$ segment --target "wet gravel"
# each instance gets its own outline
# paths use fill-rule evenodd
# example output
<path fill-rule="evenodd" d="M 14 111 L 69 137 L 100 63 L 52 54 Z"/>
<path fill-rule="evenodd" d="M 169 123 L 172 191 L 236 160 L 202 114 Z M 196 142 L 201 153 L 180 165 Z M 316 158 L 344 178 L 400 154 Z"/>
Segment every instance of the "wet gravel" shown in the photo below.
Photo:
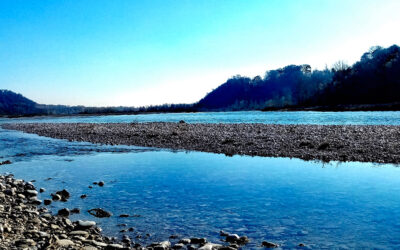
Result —
<path fill-rule="evenodd" d="M 239 124 L 189 124 L 182 121 L 178 123 L 155 122 L 151 123 L 110 123 L 106 124 L 82 123 L 60 123 L 2 124 L 3 129 L 19 130 L 44 136 L 75 141 L 85 141 L 113 145 L 118 144 L 210 152 L 221 153 L 231 156 L 236 154 L 243 155 L 277 157 L 287 157 L 300 158 L 306 160 L 339 161 L 352 161 L 400 164 L 400 126 L 372 125 L 288 125 L 254 124 L 245 123 Z"/>

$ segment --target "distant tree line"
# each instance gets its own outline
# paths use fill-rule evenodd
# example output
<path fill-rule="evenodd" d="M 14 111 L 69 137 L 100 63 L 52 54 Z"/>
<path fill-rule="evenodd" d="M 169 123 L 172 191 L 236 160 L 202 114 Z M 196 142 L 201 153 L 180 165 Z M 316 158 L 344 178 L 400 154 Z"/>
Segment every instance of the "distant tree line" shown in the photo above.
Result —
<path fill-rule="evenodd" d="M 236 110 L 273 109 L 297 107 L 303 108 L 323 106 L 328 109 L 340 105 L 398 103 L 400 99 L 400 59 L 399 46 L 394 45 L 386 49 L 378 46 L 373 47 L 361 57 L 360 61 L 351 66 L 341 61 L 336 62 L 331 69 L 317 70 L 312 70 L 309 65 L 290 65 L 280 69 L 267 71 L 264 77 L 258 76 L 252 79 L 247 77 L 235 76 L 208 94 L 196 104 L 199 110 Z"/>
<path fill-rule="evenodd" d="M 278 69 L 267 71 L 264 76 L 257 76 L 253 78 L 236 75 L 209 93 L 198 102 L 191 104 L 168 104 L 143 107 L 93 107 L 37 104 L 21 95 L 8 90 L 0 90 L 0 115 L 62 115 L 85 114 L 136 114 L 141 113 L 217 111 L 289 109 L 313 109 L 340 110 L 356 105 L 365 105 L 370 108 L 400 110 L 400 48 L 396 44 L 388 48 L 384 48 L 377 46 L 373 47 L 367 52 L 363 54 L 360 60 L 351 66 L 341 61 L 336 62 L 330 69 L 313 70 L 309 64 L 299 65 L 291 65 Z"/>

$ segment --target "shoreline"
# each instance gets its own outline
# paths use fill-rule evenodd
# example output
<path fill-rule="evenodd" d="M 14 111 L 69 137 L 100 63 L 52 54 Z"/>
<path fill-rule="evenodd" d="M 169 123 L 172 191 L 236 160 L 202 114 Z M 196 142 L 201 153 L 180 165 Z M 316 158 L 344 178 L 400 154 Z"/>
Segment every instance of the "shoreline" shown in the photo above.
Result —
<path fill-rule="evenodd" d="M 94 221 L 78 221 L 72 222 L 66 214 L 60 215 L 54 215 L 44 206 L 38 206 L 43 202 L 37 198 L 38 192 L 32 183 L 21 180 L 15 179 L 13 175 L 0 175 L 0 248 L 5 249 L 96 249 L 100 248 L 117 249 L 125 247 L 114 239 L 102 235 L 101 230 Z"/>
<path fill-rule="evenodd" d="M 234 112 L 249 112 L 253 111 L 266 112 L 305 112 L 309 111 L 320 112 L 393 112 L 400 111 L 400 103 L 386 103 L 382 104 L 368 104 L 346 105 L 324 106 L 298 106 L 276 107 L 267 107 L 263 109 L 225 110 L 226 109 L 216 110 L 204 110 L 200 109 L 196 111 L 157 112 L 153 111 L 145 112 L 141 111 L 131 112 L 110 112 L 88 113 L 57 114 L 40 114 L 40 113 L 20 115 L 16 114 L 4 114 L 0 115 L 0 118 L 8 118 L 12 119 L 19 118 L 26 118 L 49 117 L 60 117 L 99 116 L 142 115 L 153 114 L 161 114 L 202 113 Z"/>
<path fill-rule="evenodd" d="M 17 123 L 4 124 L 0 126 L 5 129 L 16 130 L 53 138 L 113 145 L 117 144 L 181 150 L 187 150 L 217 153 L 222 153 L 229 156 L 240 155 L 299 158 L 304 160 L 339 161 L 351 161 L 400 164 L 400 126 L 378 125 L 294 125 L 252 124 L 245 123 L 237 124 L 188 124 L 183 121 L 179 123 L 156 122 L 150 123 L 30 123 L 21 124 Z"/>
<path fill-rule="evenodd" d="M 220 231 L 220 236 L 226 238 L 219 244 L 208 242 L 206 238 L 181 238 L 175 235 L 164 241 L 152 243 L 146 246 L 133 242 L 135 241 L 126 235 L 122 235 L 121 241 L 115 237 L 108 237 L 102 234 L 102 229 L 96 225 L 96 221 L 86 221 L 80 220 L 72 222 L 68 217 L 74 211 L 66 208 L 60 209 L 56 215 L 54 214 L 45 207 L 53 202 L 67 202 L 70 197 L 69 192 L 65 189 L 49 195 L 53 197 L 52 200 L 44 200 L 44 203 L 37 198 L 39 192 L 47 192 L 42 187 L 38 192 L 33 183 L 14 178 L 12 174 L 4 175 L 0 174 L 0 249 L 66 249 L 87 250 L 104 249 L 108 250 L 125 249 L 161 250 L 176 249 L 188 249 L 211 250 L 215 249 L 226 250 L 234 250 L 244 246 L 250 241 L 247 237 Z M 274 248 L 279 246 L 275 243 L 264 241 L 260 245 L 269 248 Z M 101 209 L 90 209 L 89 213 L 93 210 L 100 211 L 100 213 L 109 213 Z M 100 218 L 107 217 L 100 214 L 95 216 Z M 57 195 L 61 199 L 54 199 Z"/>

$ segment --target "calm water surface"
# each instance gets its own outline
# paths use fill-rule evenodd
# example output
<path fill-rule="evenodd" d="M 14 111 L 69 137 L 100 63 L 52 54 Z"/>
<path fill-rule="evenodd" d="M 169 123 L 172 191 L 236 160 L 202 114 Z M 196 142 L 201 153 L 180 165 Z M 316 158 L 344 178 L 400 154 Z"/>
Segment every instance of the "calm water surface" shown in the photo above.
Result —
<path fill-rule="evenodd" d="M 322 112 L 308 111 L 286 112 L 273 112 L 248 111 L 244 112 L 207 112 L 199 113 L 157 114 L 135 115 L 99 116 L 86 116 L 64 117 L 44 117 L 16 119 L 0 119 L 0 122 L 85 122 L 108 123 L 131 122 L 154 122 L 158 121 L 165 122 L 177 122 L 181 120 L 191 123 L 256 123 L 279 124 L 312 124 L 331 125 L 335 124 L 340 125 L 346 124 L 361 125 L 400 125 L 400 111 L 372 112 Z"/>
<path fill-rule="evenodd" d="M 331 163 L 307 162 L 296 159 L 237 156 L 231 157 L 207 153 L 160 150 L 139 147 L 117 146 L 105 146 L 46 138 L 12 131 L 0 130 L 0 157 L 13 160 L 13 164 L 0 166 L 0 173 L 11 172 L 18 178 L 36 181 L 37 188 L 44 187 L 47 191 L 40 195 L 41 199 L 49 198 L 50 193 L 65 188 L 71 192 L 72 197 L 67 203 L 55 202 L 49 207 L 54 212 L 63 207 L 73 208 L 77 207 L 82 210 L 82 214 L 72 216 L 73 220 L 88 219 L 97 221 L 106 234 L 121 237 L 117 224 L 124 223 L 136 229 L 130 235 L 134 241 L 145 243 L 167 239 L 170 235 L 207 237 L 210 241 L 219 242 L 218 231 L 222 230 L 248 236 L 252 241 L 246 248 L 257 248 L 264 239 L 282 244 L 282 248 L 294 248 L 301 242 L 312 248 L 400 248 L 400 168 L 390 165 L 377 165 L 370 163 Z M 113 213 L 111 218 L 98 219 L 88 214 L 86 210 L 99 206 Z M 95 181 L 105 180 L 105 187 L 87 188 Z M 119 218 L 121 213 L 136 214 L 141 217 Z M 78 197 L 82 194 L 87 194 L 88 198 L 83 200 Z"/>

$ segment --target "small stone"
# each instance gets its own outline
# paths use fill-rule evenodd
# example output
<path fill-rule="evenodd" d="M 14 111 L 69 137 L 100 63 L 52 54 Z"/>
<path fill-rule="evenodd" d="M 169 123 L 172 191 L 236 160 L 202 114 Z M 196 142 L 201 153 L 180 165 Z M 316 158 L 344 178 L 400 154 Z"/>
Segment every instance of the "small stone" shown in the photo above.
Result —
<path fill-rule="evenodd" d="M 211 250 L 218 249 L 222 247 L 223 246 L 219 244 L 207 243 L 205 245 L 199 248 L 199 250 Z"/>
<path fill-rule="evenodd" d="M 109 244 L 108 243 L 107 248 L 112 249 L 119 249 L 123 248 L 123 246 L 119 244 Z"/>
<path fill-rule="evenodd" d="M 101 187 L 104 186 L 104 182 L 102 181 L 101 181 L 97 184 Z"/>
<path fill-rule="evenodd" d="M 81 249 L 84 250 L 98 250 L 98 248 L 91 246 L 85 246 Z"/>
<path fill-rule="evenodd" d="M 73 225 L 70 219 L 66 218 L 64 218 L 64 223 L 68 226 L 72 227 Z"/>
<path fill-rule="evenodd" d="M 129 215 L 127 214 L 120 214 L 119 217 L 129 217 Z"/>
<path fill-rule="evenodd" d="M 44 213 L 46 214 L 42 214 L 43 219 L 44 218 L 51 219 L 52 217 L 52 215 L 48 213 Z"/>
<path fill-rule="evenodd" d="M 18 194 L 17 196 L 22 199 L 23 199 L 27 198 L 22 194 Z"/>
<path fill-rule="evenodd" d="M 84 194 L 80 196 L 81 199 L 85 199 L 87 196 L 88 195 Z"/>
<path fill-rule="evenodd" d="M 191 238 L 190 241 L 191 244 L 205 244 L 207 242 L 206 238 Z"/>
<path fill-rule="evenodd" d="M 58 215 L 65 217 L 68 217 L 70 214 L 70 210 L 67 208 L 62 208 L 64 209 L 60 209 L 58 212 Z"/>
<path fill-rule="evenodd" d="M 238 242 L 237 240 L 237 243 L 242 244 L 242 245 L 248 243 L 249 241 L 248 237 L 246 236 L 241 236 L 239 240 Z"/>
<path fill-rule="evenodd" d="M 105 243 L 93 240 L 92 243 L 94 245 L 98 247 L 107 247 L 107 244 Z"/>
<path fill-rule="evenodd" d="M 47 199 L 44 200 L 44 205 L 46 205 L 46 206 L 51 204 L 53 202 L 51 200 Z"/>
<path fill-rule="evenodd" d="M 131 241 L 128 236 L 124 235 L 123 239 L 122 240 L 123 243 L 131 243 Z"/>
<path fill-rule="evenodd" d="M 275 243 L 266 241 L 263 241 L 262 244 L 263 247 L 270 248 L 275 248 L 279 247 L 279 245 Z"/>
<path fill-rule="evenodd" d="M 36 197 L 32 197 L 31 199 L 30 197 L 30 202 L 35 205 L 39 205 L 43 202 Z"/>
<path fill-rule="evenodd" d="M 176 249 L 180 249 L 185 247 L 186 246 L 182 243 L 178 243 L 176 244 L 171 248 Z"/>
<path fill-rule="evenodd" d="M 70 198 L 70 194 L 66 189 L 62 189 L 64 190 L 58 191 L 55 193 L 57 194 L 61 197 L 61 201 L 65 202 L 66 201 Z"/>
<path fill-rule="evenodd" d="M 60 236 L 59 237 L 63 239 L 68 239 L 68 236 L 65 234 L 60 234 Z"/>
<path fill-rule="evenodd" d="M 57 194 L 51 194 L 53 202 L 54 201 L 56 201 L 61 200 L 61 196 Z"/>
<path fill-rule="evenodd" d="M 44 188 L 40 188 L 39 191 L 41 193 L 45 192 L 46 190 Z"/>
<path fill-rule="evenodd" d="M 96 222 L 92 221 L 88 221 L 78 220 L 78 225 L 85 228 L 88 228 L 96 225 Z"/>
<path fill-rule="evenodd" d="M 72 231 L 68 234 L 73 236 L 76 235 L 82 236 L 84 237 L 88 237 L 89 235 L 89 233 L 85 231 L 79 230 L 75 230 L 77 231 Z"/>
<path fill-rule="evenodd" d="M 105 209 L 99 208 L 96 208 L 88 210 L 89 214 L 93 215 L 94 216 L 99 218 L 110 217 L 112 214 L 110 212 L 103 210 Z"/>
<path fill-rule="evenodd" d="M 61 239 L 63 240 L 58 240 L 56 241 L 56 245 L 57 245 L 61 247 L 67 247 L 74 246 L 74 245 L 73 241 L 66 239 Z"/>
<path fill-rule="evenodd" d="M 79 214 L 80 213 L 80 209 L 78 208 L 73 208 L 70 212 L 73 214 Z"/>
<path fill-rule="evenodd" d="M 220 236 L 221 236 L 225 237 L 229 235 L 230 234 L 222 230 L 220 232 Z"/>
<path fill-rule="evenodd" d="M 4 191 L 5 194 L 10 196 L 14 196 L 15 194 L 15 189 L 8 189 Z"/>
<path fill-rule="evenodd" d="M 226 241 L 229 242 L 234 243 L 238 241 L 239 241 L 240 237 L 236 234 L 228 234 L 230 235 L 226 236 Z"/>
<path fill-rule="evenodd" d="M 49 235 L 49 234 L 45 232 L 40 231 L 38 232 L 41 238 L 42 237 L 46 237 L 46 239 Z"/>
<path fill-rule="evenodd" d="M 152 249 L 157 250 L 165 250 L 170 248 L 171 247 L 171 243 L 168 241 L 164 241 L 159 243 Z"/>
<path fill-rule="evenodd" d="M 180 240 L 179 243 L 181 243 L 187 245 L 191 243 L 191 240 L 188 238 L 184 238 Z"/>

